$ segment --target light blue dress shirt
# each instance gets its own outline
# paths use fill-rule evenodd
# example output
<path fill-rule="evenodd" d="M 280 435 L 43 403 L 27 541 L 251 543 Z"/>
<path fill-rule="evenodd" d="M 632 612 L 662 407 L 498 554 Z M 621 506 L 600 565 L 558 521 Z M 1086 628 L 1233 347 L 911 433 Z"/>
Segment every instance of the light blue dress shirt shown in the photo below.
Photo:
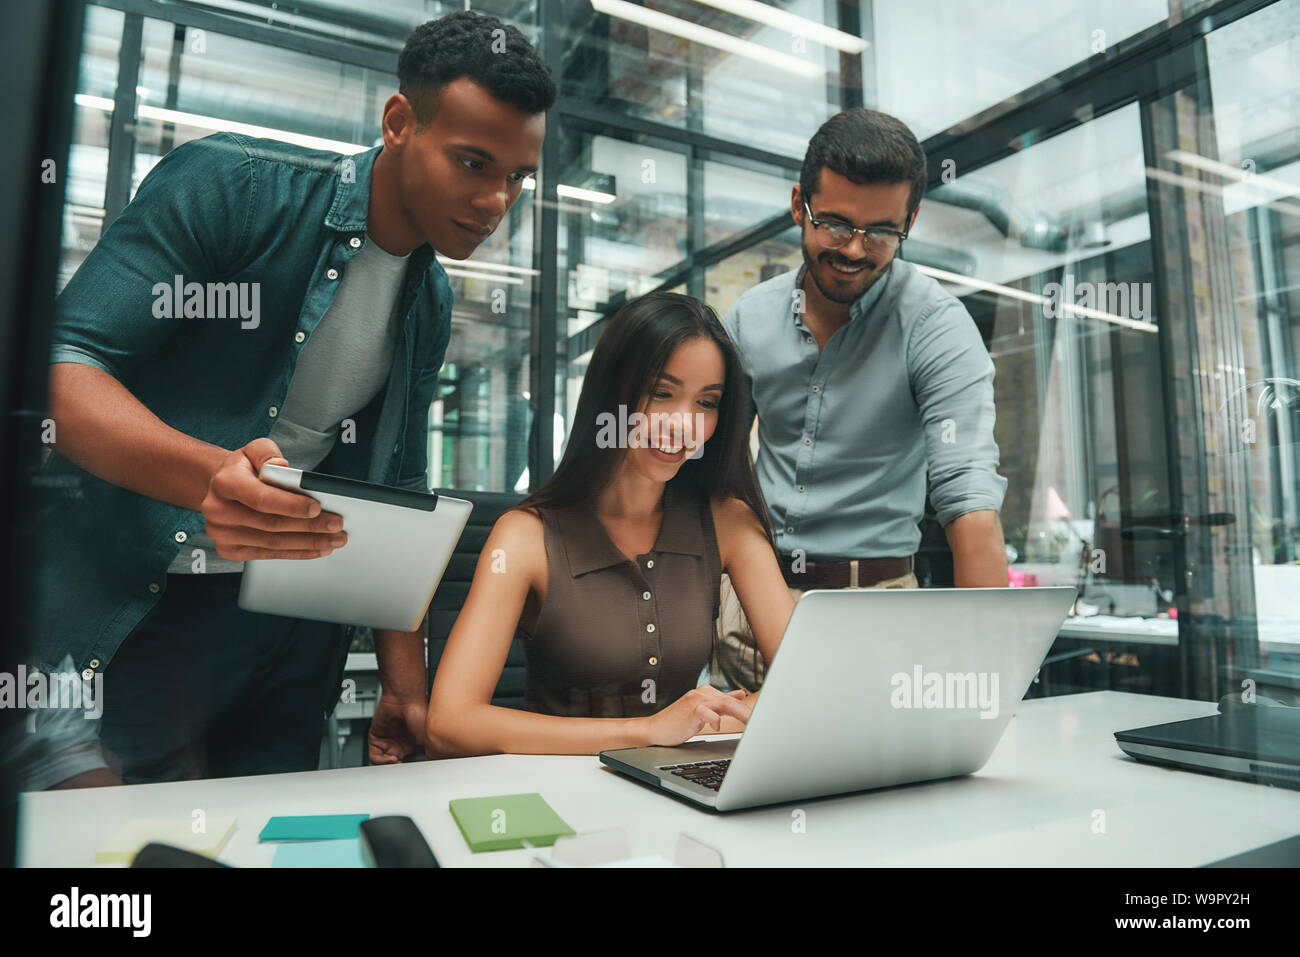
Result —
<path fill-rule="evenodd" d="M 994 438 L 994 367 L 974 321 L 961 303 L 913 265 L 896 259 L 885 274 L 852 305 L 850 321 L 831 335 L 822 353 L 795 305 L 803 268 L 777 276 L 745 292 L 724 318 L 723 325 L 740 350 L 751 384 L 760 444 L 756 468 L 770 511 L 778 548 L 785 555 L 801 549 L 809 561 L 913 556 L 919 543 L 927 482 L 938 520 L 943 526 L 969 511 L 1001 508 L 1007 481 L 996 472 L 1000 457 Z"/>

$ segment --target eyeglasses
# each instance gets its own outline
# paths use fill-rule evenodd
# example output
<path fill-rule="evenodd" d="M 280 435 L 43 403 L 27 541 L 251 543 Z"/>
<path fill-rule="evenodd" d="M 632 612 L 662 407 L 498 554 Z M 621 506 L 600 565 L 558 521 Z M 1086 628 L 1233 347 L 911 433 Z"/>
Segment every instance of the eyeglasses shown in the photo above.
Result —
<path fill-rule="evenodd" d="M 806 215 L 826 246 L 830 248 L 837 248 L 850 242 L 855 233 L 863 233 L 864 245 L 876 251 L 887 252 L 897 249 L 902 240 L 907 238 L 908 232 L 876 227 L 858 228 L 836 220 L 827 220 L 814 217 L 806 200 L 804 202 Z"/>

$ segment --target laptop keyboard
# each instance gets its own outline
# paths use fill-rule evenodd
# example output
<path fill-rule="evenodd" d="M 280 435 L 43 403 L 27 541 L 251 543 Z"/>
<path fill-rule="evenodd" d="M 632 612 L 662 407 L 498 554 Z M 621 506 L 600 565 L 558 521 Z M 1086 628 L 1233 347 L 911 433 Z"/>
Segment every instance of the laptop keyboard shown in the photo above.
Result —
<path fill-rule="evenodd" d="M 657 770 L 666 771 L 712 790 L 718 790 L 729 767 L 731 759 L 717 760 L 661 767 Z"/>

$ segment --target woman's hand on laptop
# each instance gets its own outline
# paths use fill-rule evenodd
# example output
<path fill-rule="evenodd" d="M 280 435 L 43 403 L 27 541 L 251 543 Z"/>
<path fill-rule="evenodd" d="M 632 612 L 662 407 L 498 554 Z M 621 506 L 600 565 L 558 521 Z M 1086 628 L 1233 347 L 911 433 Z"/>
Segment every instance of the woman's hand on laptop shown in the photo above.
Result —
<path fill-rule="evenodd" d="M 720 732 L 723 716 L 729 716 L 744 724 L 750 716 L 750 707 L 742 702 L 747 692 L 740 690 L 724 693 L 706 683 L 688 692 L 664 709 L 646 719 L 649 729 L 650 745 L 675 746 L 698 734 Z"/>
<path fill-rule="evenodd" d="M 259 474 L 264 463 L 288 465 L 275 443 L 268 438 L 260 438 L 228 454 L 211 479 L 200 509 L 206 521 L 206 531 L 216 545 L 219 557 L 234 561 L 257 559 L 309 559 L 324 556 L 346 543 L 341 516 L 322 511 L 319 503 L 307 495 L 282 489 L 263 481 Z"/>

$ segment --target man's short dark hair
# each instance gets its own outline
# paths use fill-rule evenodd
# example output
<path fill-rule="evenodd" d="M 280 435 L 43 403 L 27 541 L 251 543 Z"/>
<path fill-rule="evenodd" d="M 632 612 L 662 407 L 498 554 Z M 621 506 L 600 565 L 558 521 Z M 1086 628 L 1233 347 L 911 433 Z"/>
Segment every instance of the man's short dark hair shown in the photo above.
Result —
<path fill-rule="evenodd" d="M 924 150 L 910 129 L 895 117 L 871 109 L 859 108 L 840 112 L 825 122 L 811 139 L 802 165 L 799 182 L 803 198 L 810 201 L 819 184 L 821 170 L 825 167 L 859 185 L 910 182 L 911 188 L 908 205 L 909 216 L 920 201 L 927 183 L 926 160 Z"/>
<path fill-rule="evenodd" d="M 467 11 L 458 11 L 420 25 L 411 33 L 398 59 L 399 91 L 411 101 L 416 115 L 417 128 L 426 127 L 436 113 L 438 92 L 445 85 L 464 76 L 485 89 L 494 97 L 528 114 L 542 113 L 552 106 L 556 97 L 556 86 L 549 70 L 534 48 L 517 28 L 503 23 L 498 18 Z"/>

